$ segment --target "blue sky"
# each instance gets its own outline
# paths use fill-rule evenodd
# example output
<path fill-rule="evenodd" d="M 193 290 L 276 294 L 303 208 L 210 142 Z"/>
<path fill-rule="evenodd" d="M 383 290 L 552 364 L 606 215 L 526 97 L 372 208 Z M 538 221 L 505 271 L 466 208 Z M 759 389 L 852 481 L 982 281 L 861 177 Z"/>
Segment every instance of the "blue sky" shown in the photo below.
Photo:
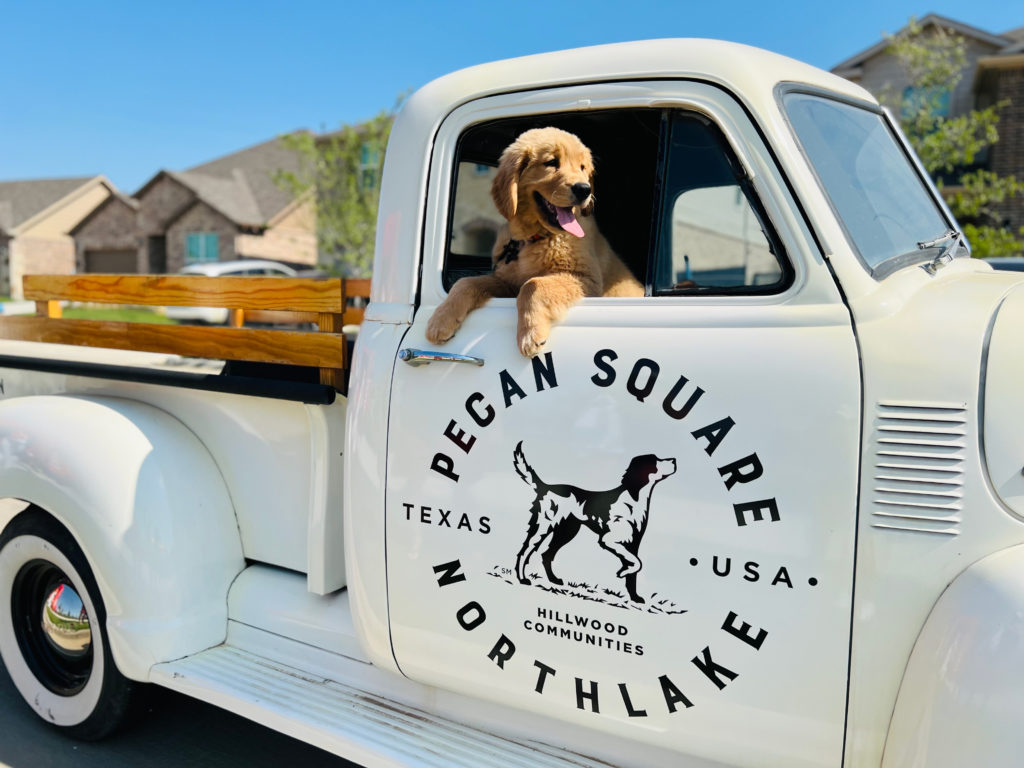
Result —
<path fill-rule="evenodd" d="M 3 2 L 0 79 L 0 180 L 104 174 L 130 194 L 161 168 L 182 169 L 297 128 L 328 129 L 366 118 L 392 105 L 397 95 L 454 69 L 496 59 L 592 44 L 659 37 L 708 37 L 733 40 L 777 51 L 826 69 L 902 27 L 910 16 L 935 12 L 996 33 L 1024 25 L 1024 7 L 1001 0 L 918 3 L 905 0 L 857 0 L 853 2 L 720 0 L 711 2 L 636 0 L 628 2 L 428 2 L 215 2 L 7 2 Z"/>

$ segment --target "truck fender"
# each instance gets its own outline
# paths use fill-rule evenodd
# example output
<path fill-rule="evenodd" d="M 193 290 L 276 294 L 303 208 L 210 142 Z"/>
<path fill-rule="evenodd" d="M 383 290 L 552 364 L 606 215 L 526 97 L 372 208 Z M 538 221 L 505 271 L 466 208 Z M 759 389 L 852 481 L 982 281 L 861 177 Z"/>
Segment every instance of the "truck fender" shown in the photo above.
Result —
<path fill-rule="evenodd" d="M 934 606 L 912 652 L 897 699 L 886 742 L 882 768 L 917 766 L 940 768 L 1019 766 L 1024 752 L 1024 732 L 1020 720 L 1024 705 L 1024 562 L 1024 545 L 1017 545 L 987 556 L 969 567 L 948 586 Z"/>
<path fill-rule="evenodd" d="M 145 681 L 153 664 L 182 657 L 224 642 L 227 629 L 227 591 L 244 566 L 239 532 L 229 492 L 214 459 L 192 431 L 168 413 L 142 403 L 110 397 L 36 396 L 0 401 L 0 498 L 17 498 L 51 514 L 70 531 L 85 554 L 106 606 L 108 635 L 115 663 L 125 677 Z"/>

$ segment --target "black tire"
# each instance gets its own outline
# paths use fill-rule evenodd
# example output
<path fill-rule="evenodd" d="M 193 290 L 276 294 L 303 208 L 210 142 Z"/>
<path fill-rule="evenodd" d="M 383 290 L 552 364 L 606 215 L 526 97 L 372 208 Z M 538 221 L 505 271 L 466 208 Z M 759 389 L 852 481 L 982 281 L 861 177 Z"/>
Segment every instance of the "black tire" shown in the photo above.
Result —
<path fill-rule="evenodd" d="M 0 655 L 14 684 L 30 707 L 44 720 L 66 736 L 91 742 L 109 735 L 125 720 L 138 686 L 118 672 L 111 654 L 106 628 L 106 612 L 98 587 L 84 554 L 68 530 L 50 516 L 36 508 L 30 508 L 13 519 L 0 535 Z M 80 606 L 78 613 L 68 614 L 67 606 Z"/>

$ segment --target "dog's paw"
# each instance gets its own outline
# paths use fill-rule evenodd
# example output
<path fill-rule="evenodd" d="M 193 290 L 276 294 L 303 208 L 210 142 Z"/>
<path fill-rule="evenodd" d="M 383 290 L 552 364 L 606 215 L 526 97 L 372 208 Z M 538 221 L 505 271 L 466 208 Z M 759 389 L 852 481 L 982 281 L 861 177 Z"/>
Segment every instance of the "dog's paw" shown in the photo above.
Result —
<path fill-rule="evenodd" d="M 531 585 L 531 580 L 527 578 L 523 577 L 519 577 L 519 583 L 527 586 Z"/>
<path fill-rule="evenodd" d="M 527 326 L 518 332 L 518 346 L 521 353 L 524 357 L 531 358 L 539 354 L 544 348 L 547 342 L 547 334 L 542 335 L 535 327 Z"/>
<path fill-rule="evenodd" d="M 630 598 L 632 602 L 640 604 L 645 604 L 646 600 L 637 594 L 631 594 Z"/>
<path fill-rule="evenodd" d="M 426 339 L 433 344 L 444 344 L 454 336 L 461 324 L 445 307 L 441 305 L 433 314 L 427 324 L 425 331 Z"/>

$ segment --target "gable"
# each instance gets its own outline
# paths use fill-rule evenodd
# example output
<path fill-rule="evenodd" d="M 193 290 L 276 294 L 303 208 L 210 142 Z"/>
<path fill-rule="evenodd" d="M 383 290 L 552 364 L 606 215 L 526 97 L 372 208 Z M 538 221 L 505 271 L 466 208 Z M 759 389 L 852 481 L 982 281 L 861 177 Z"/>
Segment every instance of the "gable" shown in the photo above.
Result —
<path fill-rule="evenodd" d="M 138 225 L 140 234 L 145 235 L 163 234 L 164 230 L 187 208 L 195 202 L 197 194 L 166 171 L 161 171 L 135 194 L 139 204 Z"/>
<path fill-rule="evenodd" d="M 208 179 L 232 180 L 240 187 L 244 187 L 247 200 L 238 202 L 241 210 L 246 210 L 251 205 L 258 215 L 247 214 L 247 218 L 235 220 L 247 224 L 265 224 L 279 214 L 293 202 L 291 194 L 277 185 L 273 177 L 281 170 L 296 173 L 301 170 L 302 159 L 299 153 L 287 147 L 279 137 L 187 169 L 182 175 L 187 176 L 195 174 Z M 217 201 L 209 200 L 212 204 L 217 205 Z M 232 211 L 224 210 L 231 216 Z"/>
<path fill-rule="evenodd" d="M 112 195 L 70 231 L 76 241 L 88 243 L 100 242 L 104 244 L 116 243 L 120 246 L 129 247 L 134 246 L 137 212 L 137 203 L 119 195 Z"/>

